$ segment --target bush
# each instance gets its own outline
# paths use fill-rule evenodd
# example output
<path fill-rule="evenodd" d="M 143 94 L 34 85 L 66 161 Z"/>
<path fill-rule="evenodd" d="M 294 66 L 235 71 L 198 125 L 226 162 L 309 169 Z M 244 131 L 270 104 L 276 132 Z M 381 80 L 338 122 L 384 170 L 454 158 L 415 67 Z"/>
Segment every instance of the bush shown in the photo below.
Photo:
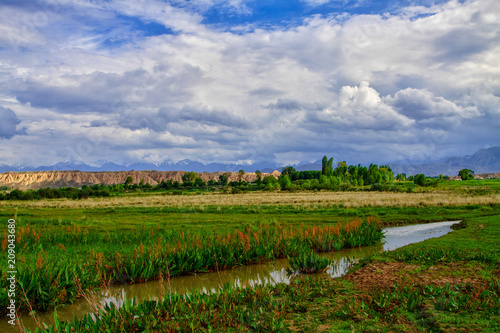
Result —
<path fill-rule="evenodd" d="M 352 185 L 349 183 L 342 183 L 339 188 L 341 192 L 342 191 L 347 191 L 351 189 Z"/>
<path fill-rule="evenodd" d="M 426 178 L 424 174 L 418 174 L 414 176 L 414 183 L 421 186 L 425 186 Z"/>
<path fill-rule="evenodd" d="M 370 191 L 388 191 L 390 190 L 390 186 L 388 185 L 377 183 L 373 184 L 372 184 L 370 188 Z"/>
<path fill-rule="evenodd" d="M 290 266 L 287 270 L 287 273 L 291 275 L 298 273 L 307 274 L 311 274 L 316 273 L 320 271 L 324 271 L 330 263 L 329 259 L 321 257 L 313 252 L 308 253 L 303 253 L 296 257 L 289 258 L 289 262 Z"/>

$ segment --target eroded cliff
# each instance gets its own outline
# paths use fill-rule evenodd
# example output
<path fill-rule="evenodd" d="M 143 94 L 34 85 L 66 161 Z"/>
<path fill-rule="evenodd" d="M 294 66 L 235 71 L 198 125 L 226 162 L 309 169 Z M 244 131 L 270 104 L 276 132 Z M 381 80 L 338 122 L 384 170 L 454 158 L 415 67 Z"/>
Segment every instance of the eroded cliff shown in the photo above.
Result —
<path fill-rule="evenodd" d="M 21 189 L 36 189 L 49 187 L 53 188 L 64 187 L 79 187 L 84 185 L 105 184 L 107 185 L 124 183 L 128 176 L 133 177 L 133 183 L 139 183 L 143 178 L 145 182 L 155 186 L 163 180 L 170 180 L 182 182 L 182 176 L 187 172 L 183 171 L 133 171 L 111 172 L 92 172 L 70 171 L 41 171 L 37 172 L 6 172 L 0 174 L 0 186 L 6 186 Z M 205 182 L 211 180 L 218 181 L 223 172 L 207 173 L 197 173 Z M 242 180 L 250 182 L 258 179 L 255 173 L 246 173 L 242 176 Z M 230 175 L 229 180 L 234 181 L 240 180 L 237 172 L 226 172 Z M 281 173 L 275 170 L 272 174 L 266 173 L 262 173 L 262 178 L 269 175 L 272 175 L 277 178 Z"/>

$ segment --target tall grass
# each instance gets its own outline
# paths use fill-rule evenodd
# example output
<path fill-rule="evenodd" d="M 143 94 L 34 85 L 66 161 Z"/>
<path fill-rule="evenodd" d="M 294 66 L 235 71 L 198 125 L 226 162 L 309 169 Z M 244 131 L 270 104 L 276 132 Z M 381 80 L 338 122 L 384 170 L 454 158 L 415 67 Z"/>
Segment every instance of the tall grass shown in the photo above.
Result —
<path fill-rule="evenodd" d="M 148 301 L 137 304 L 132 300 L 125 302 L 120 309 L 113 304 L 104 306 L 100 315 L 96 316 L 91 314 L 86 315 L 81 319 L 76 319 L 72 323 L 62 322 L 55 315 L 55 324 L 49 329 L 38 328 L 35 332 L 154 332 L 244 332 L 248 331 L 267 332 L 289 332 L 288 327 L 285 323 L 283 312 L 285 308 L 284 304 L 280 304 L 279 299 L 270 292 L 270 288 L 258 285 L 254 288 L 233 288 L 229 285 L 225 285 L 222 292 L 209 294 L 197 293 L 182 295 L 174 294 L 161 301 Z"/>
<path fill-rule="evenodd" d="M 378 290 L 371 293 L 365 299 L 361 299 L 354 297 L 344 303 L 341 310 L 336 314 L 342 318 L 357 318 L 361 313 L 374 318 L 385 318 L 393 316 L 397 313 L 401 313 L 406 311 L 411 312 L 422 308 L 425 304 L 430 305 L 434 310 L 456 313 L 465 313 L 469 312 L 482 311 L 489 315 L 496 315 L 500 314 L 500 283 L 496 281 L 479 284 L 469 284 L 460 286 L 448 284 L 443 286 L 431 285 L 421 286 L 409 285 L 405 284 L 401 285 L 395 285 L 393 289 L 389 290 Z"/>
<path fill-rule="evenodd" d="M 127 301 L 119 308 L 112 304 L 104 306 L 97 315 L 89 314 L 72 322 L 61 322 L 55 315 L 55 324 L 47 329 L 39 328 L 35 332 L 230 332 L 250 331 L 265 332 L 320 331 L 318 324 L 325 325 L 332 325 L 331 331 L 353 331 L 352 323 L 371 323 L 371 328 L 362 331 L 411 331 L 418 327 L 423 331 L 453 331 L 454 327 L 440 325 L 447 323 L 447 316 L 465 316 L 473 314 L 473 319 L 489 321 L 496 329 L 495 320 L 500 313 L 500 283 L 496 281 L 486 283 L 460 286 L 452 285 L 437 286 L 433 285 L 418 286 L 411 284 L 396 285 L 390 290 L 378 290 L 368 294 L 353 292 L 340 280 L 317 280 L 305 279 L 286 284 L 259 286 L 252 288 L 236 288 L 226 285 L 216 293 L 205 294 L 200 292 L 183 295 L 175 294 L 158 301 L 147 301 L 136 304 L 133 300 Z M 466 322 L 466 328 L 476 327 L 477 332 L 477 322 Z M 298 320 L 313 323 L 300 328 Z M 337 330 L 335 324 L 339 324 L 345 329 Z"/>
<path fill-rule="evenodd" d="M 29 304 L 24 304 L 23 308 L 32 307 L 36 310 L 46 310 L 59 304 L 70 302 L 81 295 L 80 289 L 91 289 L 111 283 L 134 283 L 157 279 L 163 276 L 177 276 L 195 272 L 207 272 L 219 269 L 230 269 L 236 266 L 269 261 L 280 258 L 294 257 L 304 253 L 337 251 L 341 249 L 368 245 L 380 241 L 382 237 L 382 223 L 377 219 L 369 218 L 365 221 L 357 220 L 332 226 L 275 226 L 266 224 L 253 228 L 248 227 L 244 230 L 237 230 L 223 234 L 194 234 L 157 228 L 124 231 L 111 233 L 89 232 L 78 227 L 67 226 L 65 232 L 35 231 L 29 226 L 17 228 L 17 245 L 20 249 L 18 259 L 18 283 L 24 288 Z M 0 306 L 4 315 L 7 304 L 6 279 L 1 279 L 0 284 Z M 1 275 L 7 274 L 1 270 Z"/>
<path fill-rule="evenodd" d="M 441 191 L 439 192 L 405 193 L 379 192 L 312 192 L 290 193 L 256 193 L 234 194 L 230 195 L 222 194 L 188 195 L 176 196 L 154 195 L 83 199 L 78 201 L 67 199 L 39 200 L 35 201 L 0 201 L 0 207 L 20 207 L 43 208 L 51 207 L 62 208 L 87 208 L 110 207 L 188 207 L 227 206 L 288 205 L 292 203 L 297 206 L 313 207 L 314 205 L 323 206 L 344 204 L 346 208 L 374 206 L 379 207 L 390 207 L 394 206 L 407 207 L 436 206 L 491 205 L 500 202 L 500 194 L 496 192 L 475 196 L 457 191 Z"/>
<path fill-rule="evenodd" d="M 287 270 L 287 274 L 292 275 L 299 273 L 306 274 L 311 274 L 323 271 L 327 268 L 331 261 L 326 258 L 321 257 L 313 252 L 310 253 L 302 253 L 295 257 L 290 258 L 289 263 L 290 266 Z"/>

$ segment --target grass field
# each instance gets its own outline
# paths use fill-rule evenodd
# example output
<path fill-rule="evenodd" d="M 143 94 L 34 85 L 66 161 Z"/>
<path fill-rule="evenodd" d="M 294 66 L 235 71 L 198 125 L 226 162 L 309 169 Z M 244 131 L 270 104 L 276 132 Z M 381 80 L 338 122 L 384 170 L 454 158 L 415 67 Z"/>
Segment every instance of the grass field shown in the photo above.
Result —
<path fill-rule="evenodd" d="M 262 193 L 187 195 L 152 195 L 72 200 L 0 201 L 0 219 L 16 218 L 17 224 L 17 259 L 19 275 L 33 308 L 46 310 L 79 297 L 85 288 L 94 288 L 106 282 L 136 282 L 189 272 L 218 269 L 291 255 L 296 256 L 312 250 L 323 251 L 377 242 L 376 228 L 368 229 L 362 226 L 375 220 L 381 226 L 450 220 L 466 220 L 468 226 L 444 237 L 375 257 L 361 263 L 355 272 L 343 279 L 318 281 L 301 280 L 291 286 L 259 287 L 247 290 L 234 290 L 228 287 L 216 295 L 197 295 L 190 299 L 174 296 L 168 304 L 154 305 L 147 302 L 119 309 L 112 309 L 95 324 L 90 318 L 70 324 L 60 324 L 72 331 L 92 331 L 95 325 L 115 331 L 211 331 L 367 331 L 381 331 L 386 324 L 388 331 L 447 331 L 449 327 L 460 329 L 467 326 L 451 313 L 467 302 L 466 315 L 479 331 L 494 329 L 492 322 L 498 319 L 497 303 L 499 274 L 500 194 L 490 188 L 485 192 L 458 187 L 440 191 L 409 193 L 370 192 Z M 215 312 L 214 317 L 197 316 L 204 308 Z M 1 293 L 0 302 L 6 304 L 7 294 Z M 2 248 L 5 253 L 6 222 Z M 443 300 L 456 299 L 452 305 Z M 74 279 L 75 274 L 80 279 L 79 286 Z M 187 318 L 181 322 L 172 318 Z"/>
<path fill-rule="evenodd" d="M 384 207 L 391 206 L 411 207 L 430 205 L 458 205 L 498 203 L 500 199 L 500 192 L 495 190 L 482 193 L 464 193 L 458 187 L 453 191 L 441 191 L 433 190 L 428 192 L 406 193 L 380 192 L 301 192 L 297 193 L 283 192 L 255 192 L 240 194 L 207 193 L 203 194 L 174 196 L 170 195 L 160 195 L 153 193 L 107 198 L 96 198 L 77 200 L 63 199 L 28 201 L 0 201 L 0 207 L 6 209 L 12 209 L 16 207 L 37 208 L 69 208 L 73 209 L 84 208 L 141 207 L 197 207 L 202 209 L 206 206 L 265 206 L 269 205 L 301 206 L 307 207 L 341 205 L 346 208 L 355 207 L 378 206 Z M 495 182 L 500 184 L 499 179 Z"/>
<path fill-rule="evenodd" d="M 113 306 L 104 309 L 105 313 L 98 316 L 95 321 L 89 316 L 71 323 L 56 323 L 57 331 L 82 332 L 106 331 L 119 332 L 143 331 L 148 332 L 166 331 L 177 332 L 235 332 L 248 331 L 271 332 L 448 332 L 452 331 L 475 332 L 498 332 L 500 328 L 500 251 L 497 245 L 500 237 L 500 222 L 498 216 L 471 218 L 467 220 L 467 226 L 443 237 L 426 241 L 364 260 L 345 277 L 338 279 L 299 279 L 288 285 L 264 286 L 242 289 L 234 289 L 227 285 L 217 293 L 208 295 L 197 293 L 186 296 L 172 295 L 161 302 L 149 301 L 138 304 L 128 303 L 118 310 Z"/>

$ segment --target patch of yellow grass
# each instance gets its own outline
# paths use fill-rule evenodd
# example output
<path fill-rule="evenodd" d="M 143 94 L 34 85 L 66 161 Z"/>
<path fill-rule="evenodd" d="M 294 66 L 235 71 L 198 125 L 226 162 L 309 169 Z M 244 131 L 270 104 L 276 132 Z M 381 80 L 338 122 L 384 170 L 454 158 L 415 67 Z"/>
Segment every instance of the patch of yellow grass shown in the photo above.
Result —
<path fill-rule="evenodd" d="M 87 208 L 110 207 L 139 206 L 143 207 L 166 206 L 172 207 L 199 206 L 202 211 L 206 206 L 265 205 L 292 205 L 296 207 L 303 206 L 310 209 L 334 205 L 342 205 L 346 208 L 372 206 L 382 207 L 395 206 L 403 207 L 420 206 L 455 206 L 477 204 L 481 205 L 496 204 L 500 203 L 500 194 L 496 194 L 477 196 L 469 196 L 462 194 L 450 192 L 410 193 L 370 192 L 352 192 L 280 193 L 257 192 L 259 193 L 229 194 L 185 195 L 177 196 L 160 195 L 102 198 L 93 198 L 81 200 L 58 199 L 54 200 L 24 201 L 0 201 L 0 207 L 62 208 Z"/>

